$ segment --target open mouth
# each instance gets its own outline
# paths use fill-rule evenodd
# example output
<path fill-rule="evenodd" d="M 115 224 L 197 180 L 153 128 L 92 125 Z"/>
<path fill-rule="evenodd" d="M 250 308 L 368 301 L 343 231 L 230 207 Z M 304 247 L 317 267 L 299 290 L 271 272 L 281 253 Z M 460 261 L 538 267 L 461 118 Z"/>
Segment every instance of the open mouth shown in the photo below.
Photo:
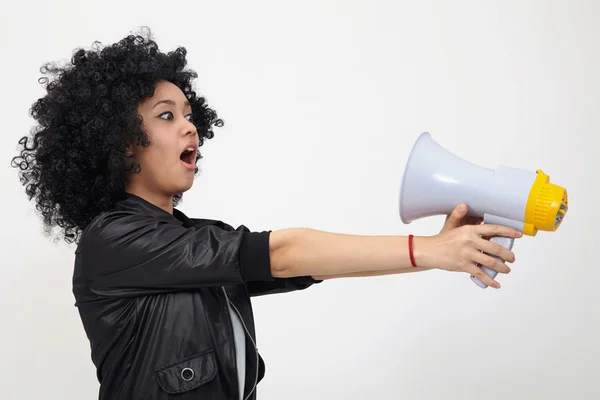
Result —
<path fill-rule="evenodd" d="M 195 153 L 196 153 L 194 149 L 187 149 L 181 153 L 180 158 L 184 163 L 190 165 L 194 165 L 195 163 Z"/>

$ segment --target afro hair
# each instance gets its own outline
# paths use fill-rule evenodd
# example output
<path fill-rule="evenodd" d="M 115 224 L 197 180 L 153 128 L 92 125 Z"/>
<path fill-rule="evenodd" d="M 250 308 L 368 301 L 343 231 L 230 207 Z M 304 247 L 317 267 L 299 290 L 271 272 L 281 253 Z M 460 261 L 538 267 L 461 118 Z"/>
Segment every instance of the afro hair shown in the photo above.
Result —
<path fill-rule="evenodd" d="M 48 234 L 56 225 L 62 229 L 62 238 L 68 243 L 78 242 L 82 231 L 99 213 L 109 209 L 124 194 L 129 175 L 140 171 L 140 166 L 127 153 L 128 144 L 149 146 L 148 136 L 142 131 L 137 109 L 142 100 L 153 95 L 157 82 L 168 81 L 180 88 L 191 104 L 194 122 L 198 130 L 199 146 L 214 135 L 212 126 L 223 126 L 223 121 L 217 118 L 216 112 L 207 106 L 205 99 L 195 93 L 191 82 L 198 76 L 195 72 L 186 68 L 186 49 L 181 46 L 168 53 L 160 52 L 157 44 L 152 38 L 150 29 L 138 34 L 132 34 L 109 46 L 95 42 L 90 50 L 76 48 L 69 62 L 62 66 L 57 63 L 46 63 L 39 69 L 43 76 L 39 81 L 46 90 L 46 95 L 33 103 L 30 112 L 36 123 L 29 135 L 19 139 L 19 155 L 12 159 L 12 166 L 19 169 L 20 180 L 30 201 L 35 198 L 37 210 L 41 213 L 45 230 Z M 173 197 L 174 206 L 180 201 L 182 194 Z"/>

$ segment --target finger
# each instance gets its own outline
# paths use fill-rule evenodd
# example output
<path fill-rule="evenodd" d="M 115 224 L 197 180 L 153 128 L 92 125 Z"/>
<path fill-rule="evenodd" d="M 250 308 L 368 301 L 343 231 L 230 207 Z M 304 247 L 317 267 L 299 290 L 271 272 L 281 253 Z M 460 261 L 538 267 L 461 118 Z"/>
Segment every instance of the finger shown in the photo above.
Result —
<path fill-rule="evenodd" d="M 495 280 L 491 278 L 480 268 L 477 265 L 473 264 L 472 265 L 466 272 L 467 272 L 479 279 L 480 281 L 488 286 L 498 289 L 501 287 L 500 283 Z"/>
<path fill-rule="evenodd" d="M 509 274 L 511 270 L 505 263 L 498 259 L 481 252 L 477 252 L 473 255 L 472 260 L 481 265 L 483 265 L 499 273 Z"/>
<path fill-rule="evenodd" d="M 488 237 L 499 236 L 517 238 L 523 237 L 523 233 L 511 227 L 501 225 L 493 224 L 483 224 L 475 227 L 476 231 L 479 236 L 486 236 Z"/>
<path fill-rule="evenodd" d="M 476 247 L 480 250 L 492 256 L 496 256 L 506 262 L 514 263 L 516 259 L 514 252 L 496 243 L 491 242 L 486 239 L 482 238 L 476 243 Z"/>

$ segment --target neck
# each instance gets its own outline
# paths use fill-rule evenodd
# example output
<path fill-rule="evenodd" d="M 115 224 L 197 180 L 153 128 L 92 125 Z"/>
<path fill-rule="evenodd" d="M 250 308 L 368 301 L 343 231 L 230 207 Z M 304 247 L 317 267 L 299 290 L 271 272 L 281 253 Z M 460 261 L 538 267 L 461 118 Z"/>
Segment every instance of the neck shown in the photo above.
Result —
<path fill-rule="evenodd" d="M 173 196 L 160 193 L 153 192 L 143 187 L 135 185 L 131 185 L 126 188 L 126 192 L 137 196 L 162 209 L 169 213 L 169 214 L 173 214 Z"/>

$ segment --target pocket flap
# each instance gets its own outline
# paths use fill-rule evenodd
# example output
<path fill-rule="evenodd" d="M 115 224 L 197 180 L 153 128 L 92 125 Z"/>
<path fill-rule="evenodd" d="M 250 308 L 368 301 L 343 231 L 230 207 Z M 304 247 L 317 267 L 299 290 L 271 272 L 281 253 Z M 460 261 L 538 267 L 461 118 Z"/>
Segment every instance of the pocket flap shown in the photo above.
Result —
<path fill-rule="evenodd" d="M 155 376 L 159 385 L 165 392 L 173 394 L 185 392 L 196 388 L 212 380 L 216 375 L 217 369 L 213 350 L 212 349 L 185 358 L 174 363 L 160 368 L 155 371 Z"/>

